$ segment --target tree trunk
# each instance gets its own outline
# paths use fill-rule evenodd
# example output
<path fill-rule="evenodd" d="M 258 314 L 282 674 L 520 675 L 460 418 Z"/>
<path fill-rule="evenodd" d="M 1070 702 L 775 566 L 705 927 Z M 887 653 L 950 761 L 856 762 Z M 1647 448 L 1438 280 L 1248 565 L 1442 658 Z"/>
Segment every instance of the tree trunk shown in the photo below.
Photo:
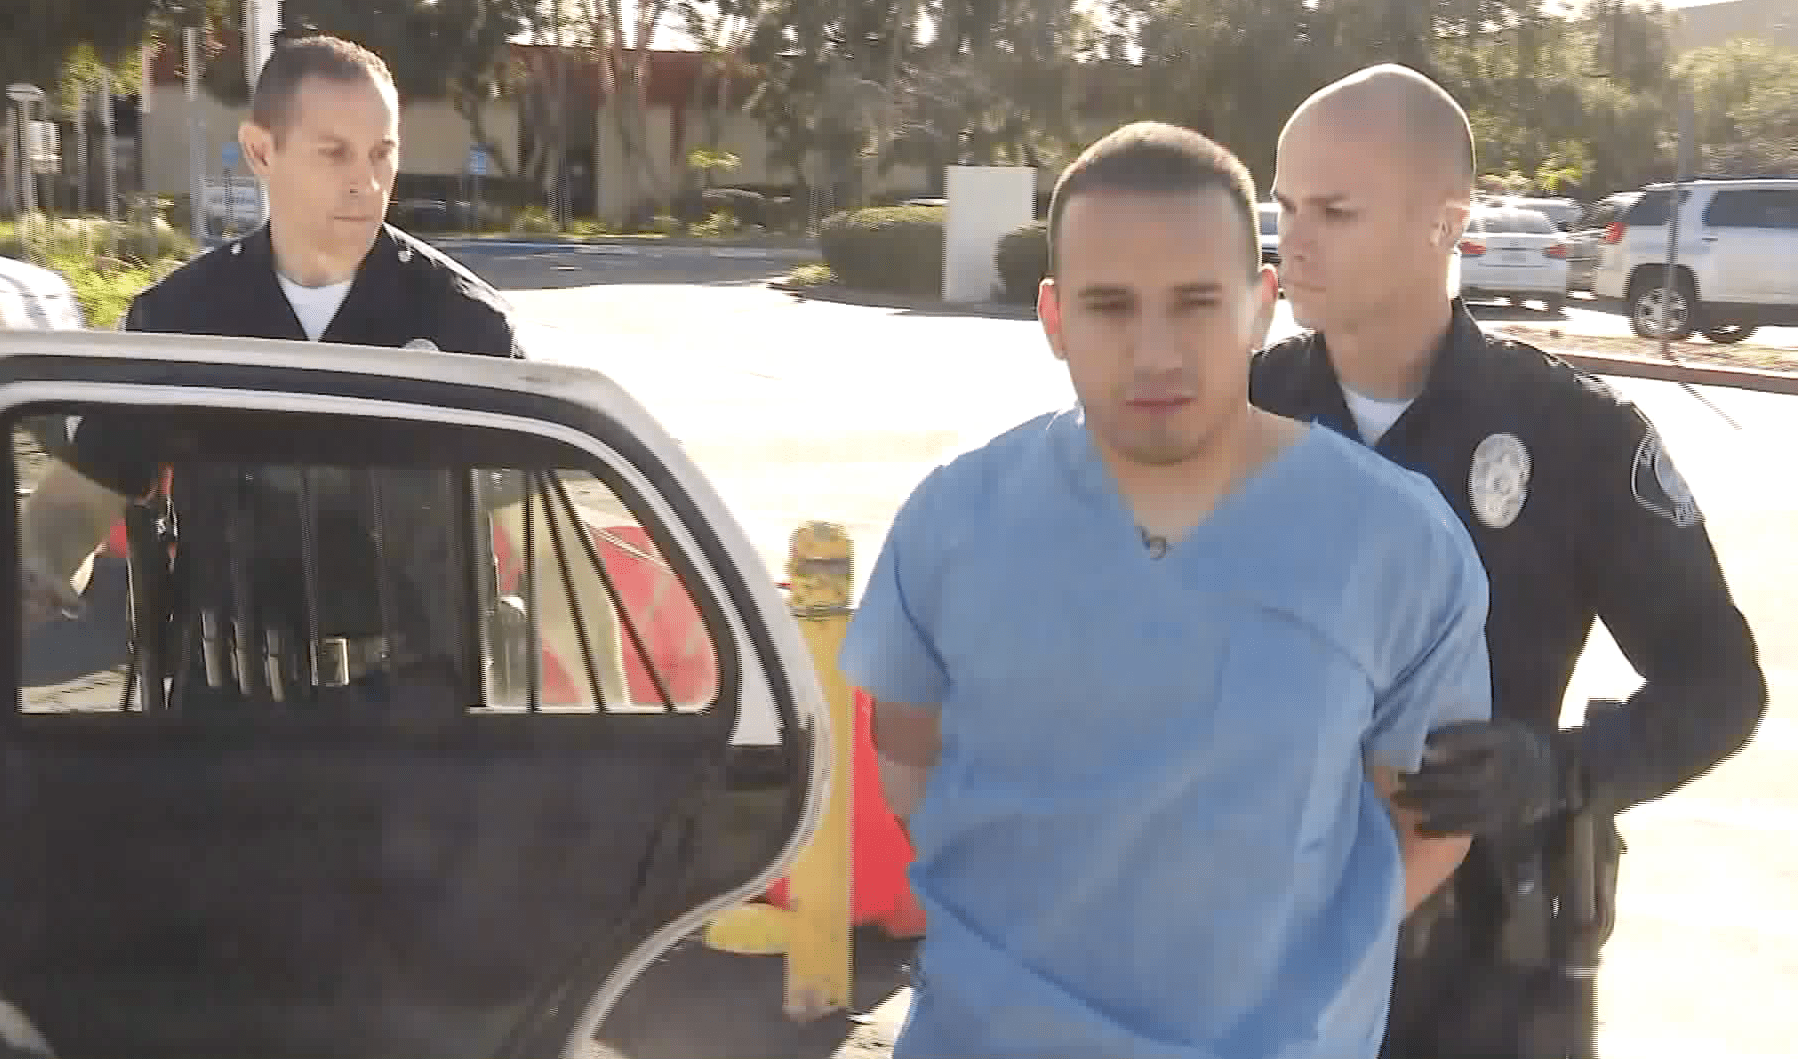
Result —
<path fill-rule="evenodd" d="M 449 101 L 453 110 L 463 119 L 469 130 L 471 142 L 485 150 L 490 163 L 495 167 L 502 178 L 512 180 L 518 177 L 519 169 L 508 156 L 509 152 L 500 150 L 487 129 L 484 110 L 478 91 L 463 90 L 453 93 Z"/>

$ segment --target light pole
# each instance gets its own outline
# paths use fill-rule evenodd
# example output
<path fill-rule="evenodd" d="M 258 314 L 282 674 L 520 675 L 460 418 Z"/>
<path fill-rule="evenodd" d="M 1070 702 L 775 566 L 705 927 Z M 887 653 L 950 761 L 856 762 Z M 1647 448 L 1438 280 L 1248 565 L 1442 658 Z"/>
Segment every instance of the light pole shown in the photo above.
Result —
<path fill-rule="evenodd" d="M 16 154 L 17 162 L 18 200 L 22 230 L 28 234 L 35 209 L 35 181 L 32 121 L 33 104 L 42 105 L 46 97 L 45 91 L 34 85 L 22 82 L 9 85 L 6 90 L 7 97 L 14 105 L 18 144 Z"/>
<path fill-rule="evenodd" d="M 1659 297 L 1657 327 L 1661 357 L 1670 360 L 1669 306 L 1676 287 L 1680 225 L 1686 185 L 1691 178 L 1693 146 L 1693 103 L 1691 91 L 1682 83 L 1675 81 L 1674 89 L 1677 129 L 1676 167 L 1668 219 L 1666 258 Z M 1692 299 L 1681 299 L 1689 318 L 1698 311 Z M 1689 323 L 1697 325 L 1700 321 L 1689 319 Z"/>
<path fill-rule="evenodd" d="M 204 243 L 207 236 L 207 207 L 203 157 L 202 132 L 199 126 L 199 103 L 198 26 L 188 26 L 183 29 L 183 59 L 187 108 L 186 121 L 188 135 L 190 191 L 189 215 L 191 234 L 196 243 Z"/>
<path fill-rule="evenodd" d="M 114 104 L 113 79 L 111 70 L 102 70 L 99 96 L 103 134 L 103 159 L 104 171 L 102 184 L 106 208 L 109 254 L 117 254 L 117 189 L 116 182 L 117 158 L 113 108 Z"/>

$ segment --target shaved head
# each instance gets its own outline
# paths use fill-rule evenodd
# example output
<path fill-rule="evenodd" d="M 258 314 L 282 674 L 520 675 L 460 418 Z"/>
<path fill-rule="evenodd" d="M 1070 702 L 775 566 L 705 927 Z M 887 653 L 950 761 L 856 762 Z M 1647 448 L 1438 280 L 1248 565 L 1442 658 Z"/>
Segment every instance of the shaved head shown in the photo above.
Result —
<path fill-rule="evenodd" d="M 1475 162 L 1471 131 L 1465 112 L 1446 91 L 1419 72 L 1394 64 L 1379 64 L 1325 86 L 1302 103 L 1281 132 L 1273 191 L 1281 207 L 1281 279 L 1298 322 L 1339 336 L 1382 326 L 1409 313 L 1439 312 L 1458 285 L 1456 246 L 1465 231 L 1472 203 Z"/>
<path fill-rule="evenodd" d="M 1315 118 L 1358 128 L 1368 135 L 1385 139 L 1395 147 L 1405 150 L 1415 163 L 1415 175 L 1427 185 L 1439 185 L 1453 199 L 1470 199 L 1476 171 L 1473 137 L 1466 113 L 1446 90 L 1421 73 L 1399 64 L 1385 63 L 1363 69 L 1323 87 L 1302 103 L 1286 124 L 1287 130 L 1304 120 Z"/>

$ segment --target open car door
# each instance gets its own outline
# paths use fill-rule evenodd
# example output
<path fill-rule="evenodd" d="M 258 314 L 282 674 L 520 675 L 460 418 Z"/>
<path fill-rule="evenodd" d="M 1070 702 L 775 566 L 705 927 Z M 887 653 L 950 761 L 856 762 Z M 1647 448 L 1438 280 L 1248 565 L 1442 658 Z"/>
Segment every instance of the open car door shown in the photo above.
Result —
<path fill-rule="evenodd" d="M 125 508 L 124 527 L 93 562 L 79 619 L 29 622 L 13 597 L 0 610 L 0 664 L 12 706 L 0 713 L 0 997 L 18 1009 L 60 1059 L 519 1058 L 582 1053 L 608 1008 L 655 957 L 727 906 L 760 893 L 784 873 L 815 822 L 829 758 L 827 714 L 800 631 L 744 532 L 675 441 L 603 374 L 569 367 L 424 351 L 146 334 L 0 332 L 0 405 L 14 434 L 13 487 L 28 495 L 49 463 L 21 424 L 125 417 L 149 426 L 140 456 L 164 468 L 164 495 Z M 252 529 L 170 500 L 187 482 L 218 475 L 263 486 Z M 330 495 L 366 500 L 385 566 L 364 568 L 332 555 Z M 329 627 L 346 596 L 379 600 L 374 649 Z M 226 569 L 225 610 L 214 615 L 170 570 Z M 292 538 L 302 561 L 278 579 L 254 574 L 273 560 L 243 548 Z M 0 562 L 20 568 L 20 506 L 0 536 Z M 222 567 L 206 549 L 238 548 Z"/>

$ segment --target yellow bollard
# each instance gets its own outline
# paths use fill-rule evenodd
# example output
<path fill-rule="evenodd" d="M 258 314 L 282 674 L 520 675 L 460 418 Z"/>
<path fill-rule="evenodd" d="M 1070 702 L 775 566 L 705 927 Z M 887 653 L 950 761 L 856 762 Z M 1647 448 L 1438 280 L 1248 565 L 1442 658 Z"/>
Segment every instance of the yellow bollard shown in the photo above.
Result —
<path fill-rule="evenodd" d="M 851 986 L 852 794 L 854 773 L 855 721 L 852 690 L 836 665 L 849 620 L 852 585 L 852 543 L 841 524 L 809 521 L 792 534 L 788 570 L 790 603 L 809 648 L 830 710 L 833 735 L 830 790 L 817 831 L 795 861 L 788 882 L 789 910 L 758 903 L 741 906 L 717 916 L 707 929 L 705 941 L 711 948 L 738 953 L 787 953 L 784 1011 L 792 1020 L 809 1021 L 848 1007 Z"/>

